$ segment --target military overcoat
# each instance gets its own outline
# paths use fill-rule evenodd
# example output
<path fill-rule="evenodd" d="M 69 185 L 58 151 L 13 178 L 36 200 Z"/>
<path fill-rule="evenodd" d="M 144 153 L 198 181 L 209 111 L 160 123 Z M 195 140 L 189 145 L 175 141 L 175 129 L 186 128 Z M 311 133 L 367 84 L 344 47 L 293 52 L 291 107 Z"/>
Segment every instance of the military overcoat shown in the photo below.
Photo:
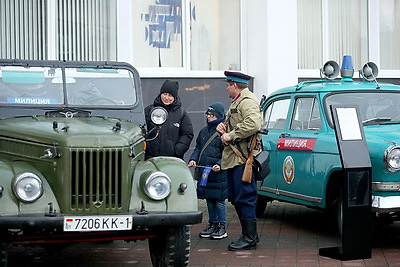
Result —
<path fill-rule="evenodd" d="M 234 142 L 231 143 L 234 145 L 239 146 L 239 148 L 247 157 L 248 153 L 249 140 L 252 135 L 257 133 L 260 129 L 262 124 L 262 117 L 259 104 L 256 96 L 248 88 L 244 88 L 241 92 L 239 97 L 232 102 L 227 112 L 225 124 L 227 125 L 227 131 Z M 225 170 L 245 163 L 234 151 L 230 146 L 226 146 L 223 151 L 222 158 L 222 169 Z M 259 143 L 253 151 L 254 156 L 261 152 L 261 147 Z"/>

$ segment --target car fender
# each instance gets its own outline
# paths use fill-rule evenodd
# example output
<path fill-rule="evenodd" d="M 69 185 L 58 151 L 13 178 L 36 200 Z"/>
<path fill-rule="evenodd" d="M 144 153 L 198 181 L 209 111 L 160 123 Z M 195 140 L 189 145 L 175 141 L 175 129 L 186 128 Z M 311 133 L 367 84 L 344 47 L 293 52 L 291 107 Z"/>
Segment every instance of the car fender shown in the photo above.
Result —
<path fill-rule="evenodd" d="M 38 214 L 42 215 L 50 212 L 59 212 L 60 210 L 58 203 L 49 184 L 41 172 L 28 163 L 20 161 L 12 162 L 5 160 L 0 161 L 0 184 L 5 188 L 0 198 L 0 213 L 2 216 L 11 215 Z M 42 182 L 43 190 L 42 196 L 37 200 L 31 203 L 21 202 L 15 195 L 12 188 L 15 175 L 23 172 L 31 172 L 39 176 Z"/>
<path fill-rule="evenodd" d="M 196 189 L 191 173 L 185 162 L 180 159 L 172 157 L 155 157 L 145 161 L 138 162 L 134 168 L 130 206 L 130 210 L 137 213 L 145 211 L 146 212 L 178 212 L 197 211 L 198 209 Z M 159 171 L 165 173 L 171 180 L 171 192 L 169 196 L 163 200 L 152 200 L 144 193 L 143 182 L 149 173 Z M 180 190 L 181 185 L 187 188 L 184 191 Z"/>

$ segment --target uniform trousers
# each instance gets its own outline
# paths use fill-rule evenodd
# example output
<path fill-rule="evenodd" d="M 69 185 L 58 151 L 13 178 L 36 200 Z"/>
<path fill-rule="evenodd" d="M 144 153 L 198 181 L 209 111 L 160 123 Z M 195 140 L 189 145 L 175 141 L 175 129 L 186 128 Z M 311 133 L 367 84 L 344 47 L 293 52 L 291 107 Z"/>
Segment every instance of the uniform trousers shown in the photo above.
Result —
<path fill-rule="evenodd" d="M 257 189 L 257 182 L 253 174 L 252 176 L 251 183 L 244 182 L 241 180 L 242 176 L 245 166 L 245 164 L 241 164 L 227 170 L 228 194 L 228 201 L 230 201 L 235 208 L 239 219 L 256 219 L 256 211 Z"/>

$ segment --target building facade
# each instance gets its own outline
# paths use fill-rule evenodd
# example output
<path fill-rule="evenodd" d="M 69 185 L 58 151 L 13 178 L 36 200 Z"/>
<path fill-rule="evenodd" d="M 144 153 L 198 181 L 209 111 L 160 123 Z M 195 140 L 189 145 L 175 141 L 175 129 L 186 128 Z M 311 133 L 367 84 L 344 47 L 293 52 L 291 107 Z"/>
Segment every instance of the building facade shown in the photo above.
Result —
<path fill-rule="evenodd" d="M 76 60 L 126 61 L 136 67 L 141 75 L 145 94 L 144 100 L 148 105 L 158 93 L 163 80 L 167 78 L 179 80 L 181 87 L 180 92 L 185 107 L 197 123 L 199 129 L 205 124 L 204 111 L 211 102 L 218 101 L 229 104 L 225 89 L 223 72 L 228 69 L 242 71 L 254 77 L 251 88 L 260 97 L 282 87 L 296 84 L 299 79 L 320 78 L 320 69 L 327 60 L 335 60 L 340 66 L 343 55 L 352 55 L 356 78 L 361 67 L 368 61 L 375 62 L 379 68 L 379 78 L 396 82 L 400 81 L 400 50 L 397 45 L 400 40 L 400 0 L 180 0 L 1 0 L 0 5 L 0 58 Z"/>

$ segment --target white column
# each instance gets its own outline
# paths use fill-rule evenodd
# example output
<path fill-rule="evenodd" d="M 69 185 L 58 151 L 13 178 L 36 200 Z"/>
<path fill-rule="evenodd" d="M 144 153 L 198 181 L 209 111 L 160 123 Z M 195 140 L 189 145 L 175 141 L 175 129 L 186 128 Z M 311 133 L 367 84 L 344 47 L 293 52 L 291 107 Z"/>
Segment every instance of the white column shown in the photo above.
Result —
<path fill-rule="evenodd" d="M 297 84 L 298 79 L 297 68 L 297 0 L 253 0 L 249 1 L 242 1 L 243 21 L 243 38 L 244 42 L 243 49 L 243 70 L 254 76 L 254 91 L 259 98 L 263 95 L 267 95 L 275 90 L 280 88 Z"/>
<path fill-rule="evenodd" d="M 133 1 L 129 0 L 118 0 L 117 3 L 117 61 L 121 61 L 128 62 L 132 64 L 133 60 L 133 45 L 132 22 L 132 7 Z"/>

